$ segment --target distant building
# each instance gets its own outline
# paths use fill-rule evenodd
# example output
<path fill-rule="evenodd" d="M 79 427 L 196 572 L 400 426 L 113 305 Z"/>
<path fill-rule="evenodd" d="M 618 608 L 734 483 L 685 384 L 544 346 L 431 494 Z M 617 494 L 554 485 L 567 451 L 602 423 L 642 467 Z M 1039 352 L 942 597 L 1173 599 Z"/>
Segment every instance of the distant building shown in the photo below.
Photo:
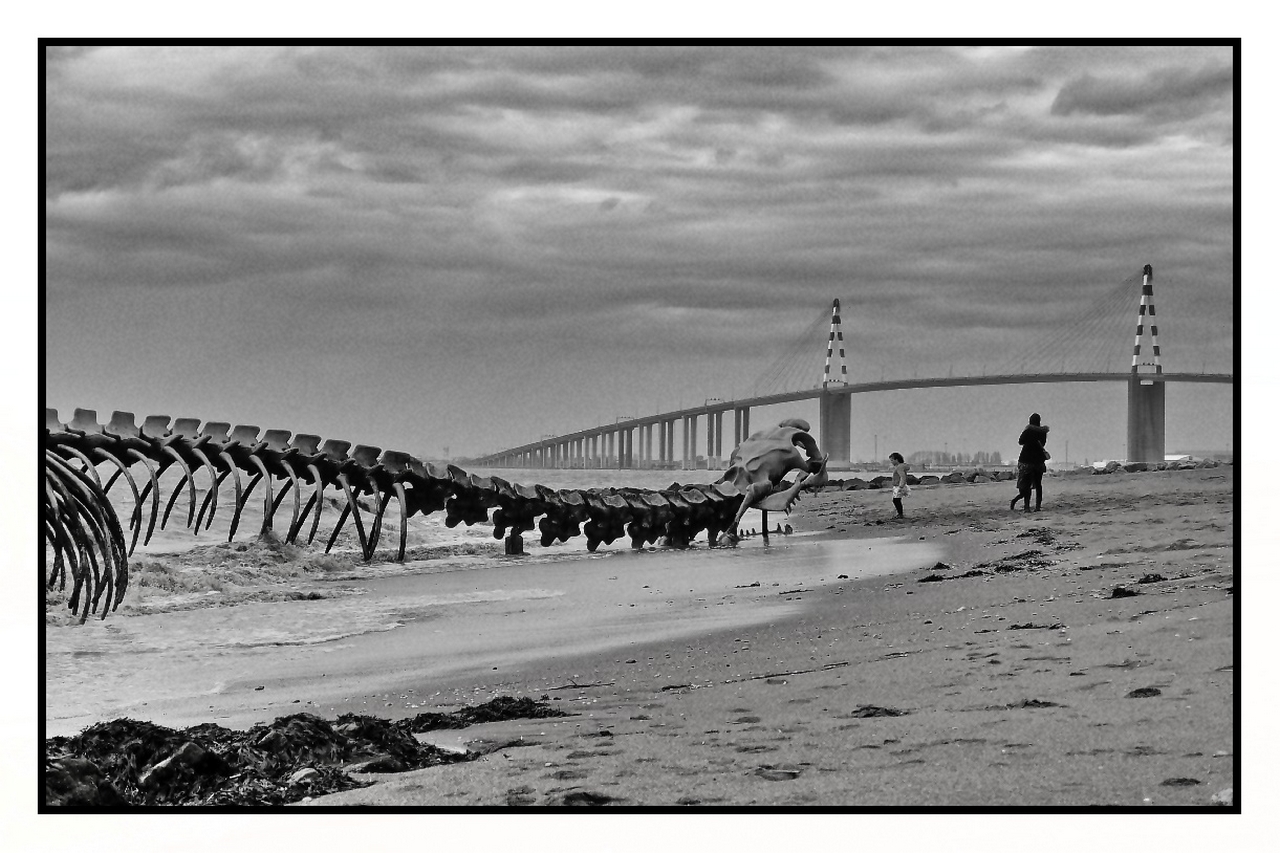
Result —
<path fill-rule="evenodd" d="M 1165 455 L 1165 461 L 1189 461 L 1214 460 L 1221 462 L 1233 462 L 1234 454 L 1232 450 L 1207 450 L 1191 449 Z"/>

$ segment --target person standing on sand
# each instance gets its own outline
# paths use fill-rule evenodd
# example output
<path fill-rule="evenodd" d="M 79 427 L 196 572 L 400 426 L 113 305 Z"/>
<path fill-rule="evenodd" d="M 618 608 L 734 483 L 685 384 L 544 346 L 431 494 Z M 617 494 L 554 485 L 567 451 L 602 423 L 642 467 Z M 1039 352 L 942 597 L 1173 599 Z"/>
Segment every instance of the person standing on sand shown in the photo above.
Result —
<path fill-rule="evenodd" d="M 1041 424 L 1041 416 L 1037 413 L 1033 413 L 1018 440 L 1021 447 L 1018 459 L 1018 468 L 1017 481 L 1018 495 L 1011 501 L 1010 509 L 1015 510 L 1018 500 L 1022 500 L 1024 505 L 1023 512 L 1030 512 L 1030 497 L 1033 489 L 1036 497 L 1034 512 L 1041 510 L 1043 492 L 1042 477 L 1047 468 L 1045 462 L 1051 457 L 1045 447 L 1049 427 Z"/>
<path fill-rule="evenodd" d="M 910 488 L 907 478 L 909 467 L 904 458 L 899 452 L 890 453 L 889 460 L 894 467 L 892 478 L 892 502 L 895 508 L 897 518 L 904 518 L 902 499 L 910 494 Z"/>

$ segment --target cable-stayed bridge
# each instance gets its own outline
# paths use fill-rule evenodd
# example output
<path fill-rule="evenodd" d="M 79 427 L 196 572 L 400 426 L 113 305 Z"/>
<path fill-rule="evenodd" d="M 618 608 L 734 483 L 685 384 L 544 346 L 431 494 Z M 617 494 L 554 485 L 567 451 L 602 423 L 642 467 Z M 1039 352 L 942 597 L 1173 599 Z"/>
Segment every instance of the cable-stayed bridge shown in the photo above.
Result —
<path fill-rule="evenodd" d="M 1123 382 L 1128 385 L 1127 458 L 1131 461 L 1162 462 L 1165 451 L 1165 386 L 1171 382 L 1234 384 L 1233 373 L 1165 372 L 1162 365 L 1155 312 L 1152 268 L 1147 264 L 1141 274 L 1127 278 L 1089 307 L 1083 316 L 1061 326 L 1032 349 L 982 375 L 894 379 L 849 383 L 838 299 L 833 301 L 821 384 L 800 388 L 794 386 L 813 370 L 811 357 L 821 325 L 827 322 L 825 311 L 765 372 L 746 396 L 730 400 L 708 399 L 701 405 L 627 419 L 557 436 L 551 436 L 467 461 L 474 466 L 518 468 L 695 468 L 703 443 L 708 464 L 717 468 L 727 457 L 723 443 L 725 414 L 733 415 L 733 448 L 751 433 L 751 411 L 760 407 L 805 400 L 819 400 L 818 438 L 833 465 L 850 462 L 851 401 L 854 394 L 913 389 L 1046 383 Z M 1138 316 L 1130 362 L 1117 370 L 1116 353 L 1120 350 L 1113 328 L 1118 316 L 1131 313 L 1136 303 Z"/>

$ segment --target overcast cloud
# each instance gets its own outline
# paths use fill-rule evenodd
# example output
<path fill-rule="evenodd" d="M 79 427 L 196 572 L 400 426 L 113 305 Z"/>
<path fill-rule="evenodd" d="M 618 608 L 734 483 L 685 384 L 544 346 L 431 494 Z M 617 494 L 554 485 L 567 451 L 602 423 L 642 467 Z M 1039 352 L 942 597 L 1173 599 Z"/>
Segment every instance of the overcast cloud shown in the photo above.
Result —
<path fill-rule="evenodd" d="M 1165 370 L 1232 370 L 1234 65 L 1230 48 L 1037 47 L 1033 48 L 856 47 L 48 48 L 45 60 L 46 397 L 68 419 L 74 406 L 252 423 L 428 454 L 473 454 L 713 397 L 739 396 L 839 296 L 852 379 L 997 372 L 1074 322 L 1095 334 L 1062 355 L 1127 369 L 1138 298 L 1090 327 L 1082 318 L 1146 263 L 1154 265 Z M 918 413 L 903 452 L 944 443 L 936 413 Z M 1015 436 L 1025 412 L 994 412 L 992 423 Z M 825 325 L 811 344 L 817 383 L 825 351 Z"/>

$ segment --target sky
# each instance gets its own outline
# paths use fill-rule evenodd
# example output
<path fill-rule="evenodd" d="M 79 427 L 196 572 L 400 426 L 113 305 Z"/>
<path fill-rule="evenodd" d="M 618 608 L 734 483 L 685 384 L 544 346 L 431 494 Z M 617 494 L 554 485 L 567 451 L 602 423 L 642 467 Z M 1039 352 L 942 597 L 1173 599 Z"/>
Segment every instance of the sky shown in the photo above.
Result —
<path fill-rule="evenodd" d="M 743 397 L 809 332 L 797 386 L 821 382 L 831 301 L 839 297 L 850 380 L 1011 371 L 1037 366 L 1128 369 L 1144 263 L 1153 265 L 1164 370 L 1232 372 L 1235 328 L 1234 58 L 1230 47 L 1090 46 L 899 46 L 202 47 L 57 47 L 44 54 L 44 401 L 68 421 L 75 407 L 200 418 L 317 434 L 431 457 L 479 455 L 543 437 L 721 398 Z M 882 394 L 854 398 L 853 458 L 929 449 L 1012 452 L 1029 411 L 1040 411 L 1073 459 L 1124 458 L 1123 383 Z M 1170 387 L 1166 450 L 1229 448 L 1233 423 L 1231 386 L 1183 385 Z M 775 416 L 817 416 L 803 405 L 753 415 L 753 428 Z"/>

